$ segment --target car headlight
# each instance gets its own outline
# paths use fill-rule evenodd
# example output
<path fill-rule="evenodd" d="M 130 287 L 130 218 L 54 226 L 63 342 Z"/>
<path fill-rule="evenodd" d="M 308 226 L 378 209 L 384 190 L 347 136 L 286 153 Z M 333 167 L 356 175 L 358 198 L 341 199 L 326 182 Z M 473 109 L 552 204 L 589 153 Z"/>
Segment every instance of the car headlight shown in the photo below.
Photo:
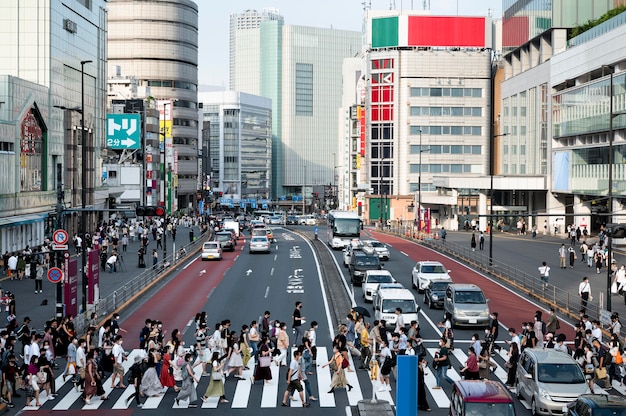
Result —
<path fill-rule="evenodd" d="M 540 388 L 539 391 L 539 395 L 542 399 L 547 400 L 552 400 L 547 390 Z"/>
<path fill-rule="evenodd" d="M 433 294 L 431 297 L 433 301 L 438 301 L 439 297 L 437 296 L 439 295 Z"/>
<path fill-rule="evenodd" d="M 484 310 L 486 311 L 482 311 L 480 314 L 480 317 L 488 317 L 489 315 L 489 310 Z"/>
<path fill-rule="evenodd" d="M 458 317 L 464 317 L 465 315 L 466 314 L 462 311 L 457 309 L 454 309 L 454 315 Z"/>

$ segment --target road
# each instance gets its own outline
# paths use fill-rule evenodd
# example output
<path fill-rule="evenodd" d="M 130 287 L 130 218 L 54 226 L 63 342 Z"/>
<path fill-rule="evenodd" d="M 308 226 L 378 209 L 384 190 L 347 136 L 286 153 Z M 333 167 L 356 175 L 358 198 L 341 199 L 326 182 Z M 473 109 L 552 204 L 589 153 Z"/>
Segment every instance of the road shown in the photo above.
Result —
<path fill-rule="evenodd" d="M 270 254 L 249 254 L 245 249 L 244 240 L 240 240 L 234 253 L 226 253 L 222 262 L 204 262 L 194 259 L 180 265 L 180 273 L 165 286 L 148 294 L 137 303 L 137 307 L 123 313 L 121 325 L 127 332 L 125 345 L 133 358 L 140 330 L 146 317 L 163 321 L 165 329 L 182 329 L 186 344 L 192 343 L 194 328 L 192 319 L 196 312 L 203 310 L 209 315 L 209 325 L 212 329 L 215 322 L 230 318 L 233 331 L 258 318 L 268 309 L 273 319 L 285 321 L 291 329 L 291 315 L 296 301 L 303 301 L 302 313 L 309 324 L 313 320 L 319 322 L 318 334 L 319 364 L 332 352 L 331 339 L 335 324 L 326 309 L 327 300 L 324 283 L 319 276 L 315 255 L 307 239 L 297 233 L 278 227 L 274 231 L 278 241 Z M 364 233 L 387 243 L 391 248 L 391 260 L 384 265 L 405 287 L 411 287 L 410 272 L 416 260 L 439 260 L 449 269 L 454 282 L 470 282 L 478 284 L 489 298 L 492 311 L 498 311 L 503 325 L 500 340 L 505 338 L 507 325 L 519 328 L 522 321 L 531 320 L 535 310 L 542 308 L 523 299 L 497 283 L 436 252 L 410 241 L 367 229 Z M 245 380 L 227 379 L 226 387 L 227 404 L 218 404 L 215 399 L 203 404 L 203 408 L 219 407 L 221 414 L 253 413 L 261 415 L 285 415 L 293 413 L 290 409 L 280 407 L 286 370 L 272 366 L 274 378 L 269 386 L 251 385 L 247 378 L 252 370 L 245 371 Z M 205 410 L 186 409 L 187 403 L 182 401 L 178 407 L 174 402 L 175 395 L 171 390 L 161 397 L 148 399 L 143 410 L 126 406 L 123 400 L 131 394 L 131 389 L 110 391 L 110 400 L 102 402 L 97 399 L 88 407 L 83 406 L 71 386 L 57 378 L 59 398 L 44 402 L 41 411 L 56 414 L 59 409 L 71 414 L 87 407 L 113 414 L 131 414 L 146 412 L 180 414 L 199 413 Z M 343 416 L 348 408 L 364 398 L 376 397 L 394 403 L 396 391 L 379 393 L 377 381 L 371 382 L 365 370 L 347 373 L 353 391 L 337 390 L 334 395 L 327 393 L 331 375 L 318 367 L 316 374 L 310 377 L 314 394 L 321 400 L 305 411 L 319 415 L 326 413 Z M 442 319 L 442 311 L 425 309 L 420 312 L 420 324 L 431 361 L 439 334 L 435 324 Z M 432 390 L 435 383 L 433 372 L 429 369 L 426 378 L 429 402 L 435 415 L 448 415 L 450 387 L 444 381 L 442 390 Z M 468 342 L 475 330 L 456 329 L 455 334 L 455 350 L 449 375 L 454 379 L 459 379 L 458 369 L 465 360 Z M 491 378 L 502 381 L 505 376 L 504 357 L 496 356 L 497 369 Z M 527 403 L 516 402 L 517 415 L 530 415 Z M 360 288 L 354 288 L 353 296 L 357 304 L 370 308 L 362 299 Z M 207 377 L 201 377 L 197 390 L 201 396 L 209 382 Z M 298 231 L 312 235 L 311 227 L 294 227 Z M 341 252 L 333 252 L 338 264 L 342 265 Z M 340 265 L 339 269 L 349 283 L 345 270 Z M 423 305 L 421 296 L 416 294 L 418 304 Z M 291 407 L 302 405 L 296 400 Z M 572 327 L 561 325 L 568 332 Z M 504 249 L 498 245 L 498 254 Z"/>

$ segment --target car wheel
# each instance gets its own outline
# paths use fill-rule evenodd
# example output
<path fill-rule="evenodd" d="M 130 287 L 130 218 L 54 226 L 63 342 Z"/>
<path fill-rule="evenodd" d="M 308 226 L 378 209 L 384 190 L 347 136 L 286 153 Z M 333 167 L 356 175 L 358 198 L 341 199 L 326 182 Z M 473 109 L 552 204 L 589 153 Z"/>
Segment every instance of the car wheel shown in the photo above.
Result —
<path fill-rule="evenodd" d="M 412 286 L 413 289 L 417 289 L 417 284 L 416 286 L 415 281 L 412 276 L 411 280 Z"/>

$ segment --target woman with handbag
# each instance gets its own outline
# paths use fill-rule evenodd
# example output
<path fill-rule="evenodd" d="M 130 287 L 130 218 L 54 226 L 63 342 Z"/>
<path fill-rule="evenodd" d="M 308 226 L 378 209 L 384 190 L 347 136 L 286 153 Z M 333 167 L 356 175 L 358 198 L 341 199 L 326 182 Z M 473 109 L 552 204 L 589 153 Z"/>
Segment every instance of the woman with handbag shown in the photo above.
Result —
<path fill-rule="evenodd" d="M 251 383 L 254 384 L 255 380 L 265 380 L 266 386 L 272 378 L 270 366 L 272 361 L 271 350 L 269 346 L 270 342 L 269 338 L 266 336 L 262 336 L 261 343 L 258 352 L 257 356 L 258 358 L 258 362 L 255 368 L 254 374 L 251 378 Z"/>
<path fill-rule="evenodd" d="M 220 403 L 227 403 L 228 401 L 225 396 L 224 381 L 222 372 L 224 367 L 224 363 L 219 361 L 219 352 L 215 351 L 213 354 L 211 360 L 212 367 L 211 374 L 211 379 L 209 385 L 206 390 L 204 395 L 202 396 L 202 400 L 205 401 L 210 397 L 220 397 Z"/>
<path fill-rule="evenodd" d="M 199 381 L 195 376 L 191 365 L 191 361 L 194 356 L 190 353 L 186 353 L 184 357 L 184 363 L 181 370 L 182 382 L 182 386 L 175 400 L 176 406 L 180 405 L 180 400 L 189 400 L 189 404 L 188 407 L 194 408 L 199 406 L 196 402 L 197 398 L 195 383 Z"/>
<path fill-rule="evenodd" d="M 507 368 L 507 379 L 505 383 L 507 387 L 512 387 L 515 385 L 516 375 L 516 371 L 518 363 L 519 357 L 519 348 L 517 342 L 511 342 L 509 352 L 507 353 L 508 359 L 505 364 L 505 368 Z"/>
<path fill-rule="evenodd" d="M 26 394 L 26 407 L 30 406 L 31 398 L 35 397 L 36 404 L 34 405 L 40 408 L 41 404 L 39 400 L 40 388 L 40 381 L 38 377 L 39 368 L 38 367 L 38 356 L 32 356 L 29 364 L 26 370 L 26 380 L 27 382 L 25 386 Z"/>
<path fill-rule="evenodd" d="M 176 386 L 176 382 L 174 378 L 174 368 L 175 364 L 172 357 L 173 357 L 174 347 L 173 345 L 168 343 L 168 345 L 165 353 L 163 356 L 163 362 L 161 367 L 160 380 L 162 386 L 168 388 L 173 387 L 175 392 L 179 392 L 179 388 Z"/>
<path fill-rule="evenodd" d="M 333 373 L 330 385 L 330 391 L 327 393 L 333 393 L 336 388 L 348 388 L 348 392 L 353 388 L 347 381 L 344 370 L 348 367 L 344 361 L 345 359 L 336 344 L 333 348 L 333 355 L 330 360 L 326 363 L 322 365 L 322 368 L 329 366 Z"/>
<path fill-rule="evenodd" d="M 490 376 L 490 372 L 493 367 L 494 371 L 498 366 L 490 359 L 490 352 L 488 346 L 482 349 L 481 353 L 478 357 L 479 379 L 489 380 Z"/>
<path fill-rule="evenodd" d="M 90 400 L 92 396 L 97 395 L 97 383 L 96 379 L 100 377 L 97 370 L 97 366 L 94 360 L 94 354 L 95 350 L 90 350 L 86 356 L 85 377 L 84 388 L 82 398 L 86 405 L 91 403 Z"/>
<path fill-rule="evenodd" d="M 243 362 L 241 354 L 240 344 L 237 336 L 234 330 L 230 335 L 231 343 L 231 347 L 229 348 L 228 367 L 228 371 L 225 375 L 227 378 L 231 373 L 235 372 L 235 377 L 240 379 L 244 379 L 244 376 L 242 375 L 243 367 Z"/>
<path fill-rule="evenodd" d="M 276 365 L 286 366 L 289 344 L 289 337 L 286 332 L 287 324 L 281 321 L 280 326 L 280 331 L 277 337 L 277 347 L 280 353 L 275 359 Z"/>

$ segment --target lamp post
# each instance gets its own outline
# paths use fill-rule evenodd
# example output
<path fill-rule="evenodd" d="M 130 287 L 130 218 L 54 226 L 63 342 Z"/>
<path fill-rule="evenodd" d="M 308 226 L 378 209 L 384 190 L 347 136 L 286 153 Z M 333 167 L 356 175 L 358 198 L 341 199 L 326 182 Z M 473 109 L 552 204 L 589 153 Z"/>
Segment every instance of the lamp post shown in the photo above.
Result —
<path fill-rule="evenodd" d="M 608 67 L 611 71 L 610 76 L 609 99 L 609 136 L 608 181 L 608 195 L 609 215 L 607 219 L 607 223 L 612 223 L 613 201 L 612 181 L 613 171 L 613 137 L 614 133 L 613 128 L 613 119 L 619 114 L 614 114 L 613 102 L 614 86 L 613 82 L 614 72 L 614 66 L 610 65 L 604 65 L 603 68 Z M 612 237 L 608 236 L 607 253 L 608 257 L 607 274 L 607 288 L 606 292 L 607 304 L 607 309 L 610 313 L 612 309 L 611 295 L 612 275 Z"/>
<path fill-rule="evenodd" d="M 502 134 L 493 135 L 491 139 L 490 148 L 490 210 L 489 221 L 490 225 L 489 230 L 489 267 L 493 266 L 493 220 L 494 222 L 493 213 L 493 204 L 494 182 L 494 168 L 495 170 L 494 162 L 495 140 L 497 137 L 501 137 L 510 135 L 510 133 L 504 133 Z"/>
<path fill-rule="evenodd" d="M 162 171 L 163 177 L 162 184 L 163 194 L 162 198 L 165 215 L 163 219 L 162 228 L 163 226 L 163 264 L 166 265 L 167 249 L 167 231 L 166 231 L 168 215 L 167 199 L 167 164 L 165 159 L 167 139 L 167 106 L 172 104 L 169 102 L 164 102 L 163 105 L 163 118 L 164 116 L 163 131 L 159 133 L 163 136 L 163 145 L 160 153 L 162 165 Z"/>
<path fill-rule="evenodd" d="M 418 205 L 417 203 L 418 211 L 418 233 L 422 231 L 421 207 L 421 184 L 422 162 L 422 153 L 430 151 L 430 148 L 423 150 L 422 147 L 422 131 L 420 128 L 419 135 L 420 133 L 419 146 L 419 164 L 418 187 Z"/>
<path fill-rule="evenodd" d="M 94 62 L 91 60 L 84 60 L 80 62 L 81 66 L 81 145 L 82 165 L 81 198 L 81 216 L 82 240 L 81 248 L 82 282 L 82 307 L 83 313 L 87 314 L 87 290 L 88 286 L 87 267 L 86 239 L 87 225 L 86 210 L 87 188 L 87 180 L 89 169 L 87 169 L 87 146 L 86 139 L 85 116 L 85 101 L 84 78 L 84 65 Z"/>

